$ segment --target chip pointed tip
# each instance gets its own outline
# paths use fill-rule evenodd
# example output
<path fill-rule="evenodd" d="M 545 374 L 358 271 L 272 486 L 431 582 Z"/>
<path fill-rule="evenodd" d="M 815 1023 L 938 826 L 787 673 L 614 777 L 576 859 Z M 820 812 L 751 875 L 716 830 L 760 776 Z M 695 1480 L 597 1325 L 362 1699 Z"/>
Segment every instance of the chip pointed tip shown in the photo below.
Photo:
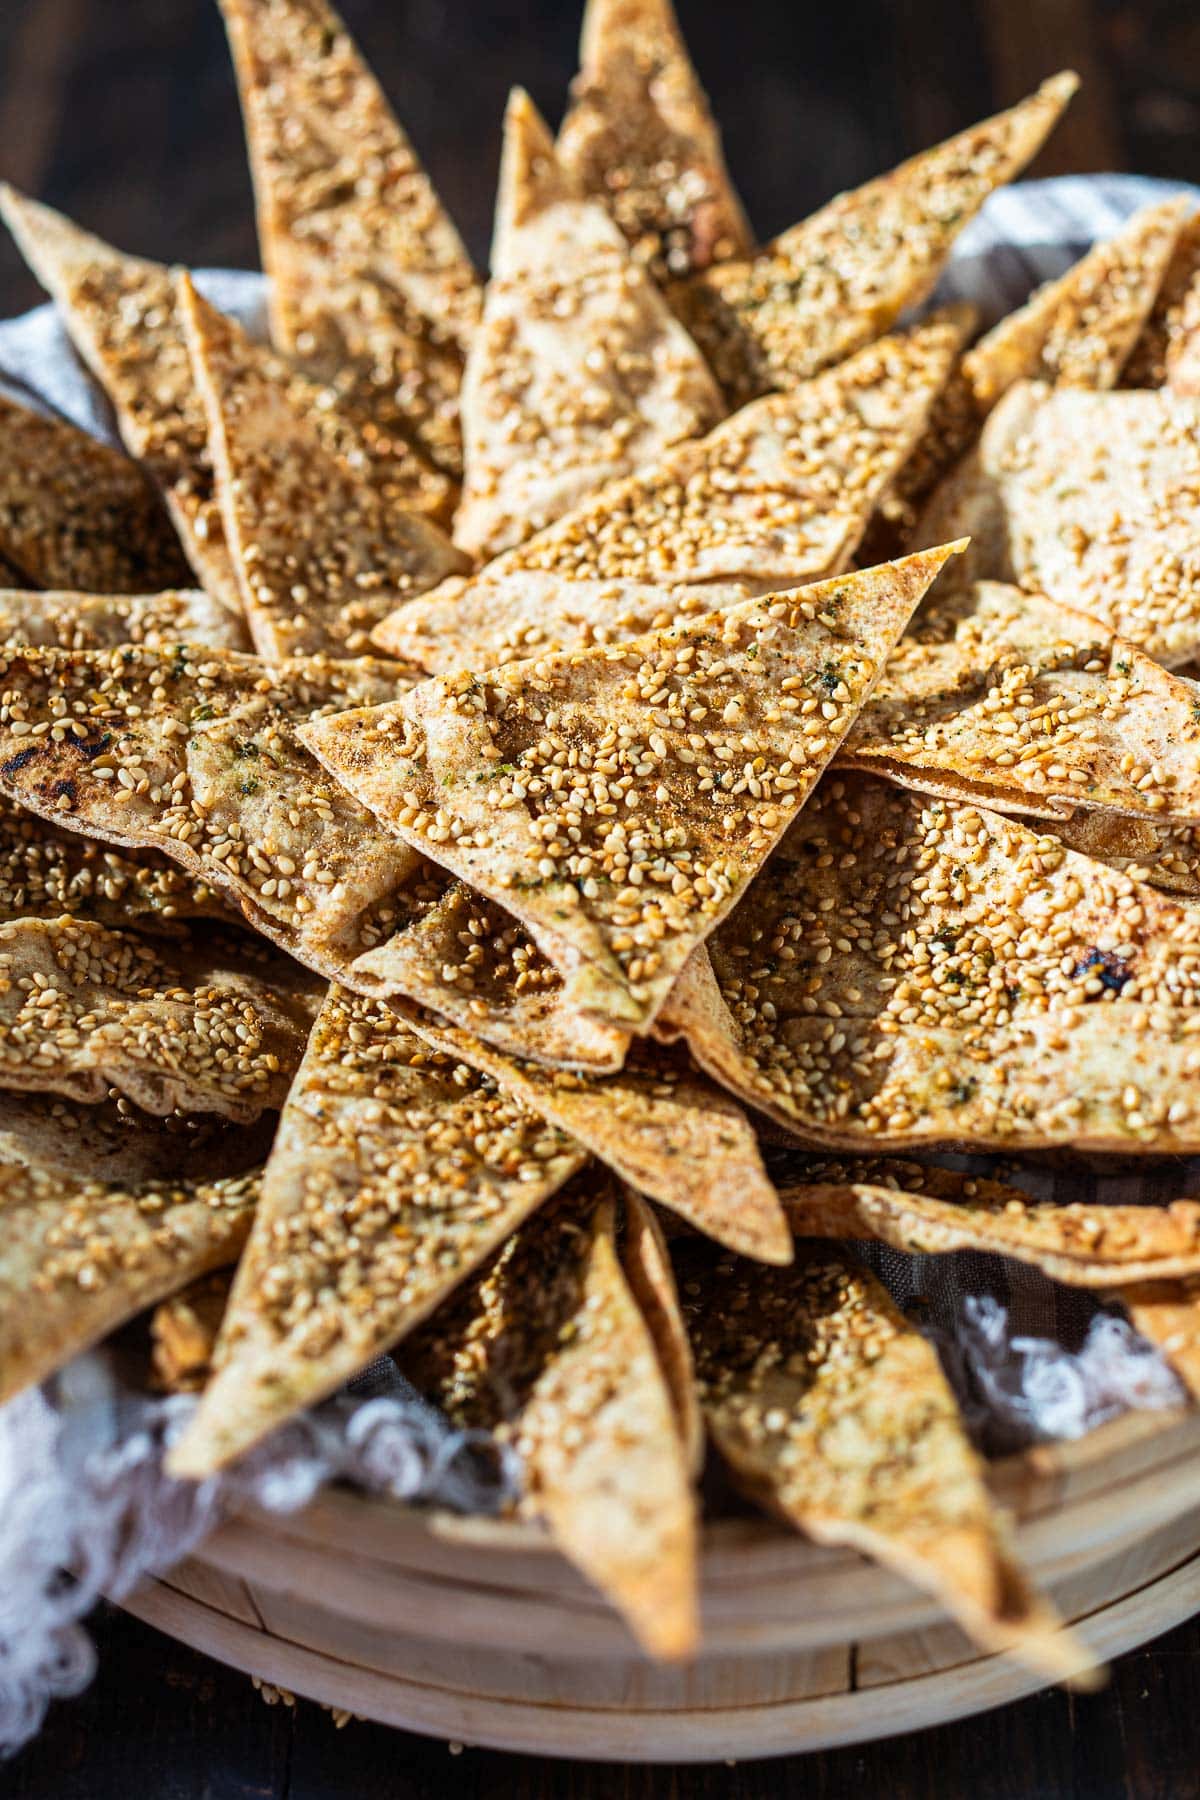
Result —
<path fill-rule="evenodd" d="M 493 248 L 493 273 L 506 272 L 509 262 L 519 268 L 519 255 L 513 241 L 514 233 L 548 207 L 564 199 L 575 197 L 575 191 L 562 167 L 549 128 L 527 91 L 518 85 L 511 90 L 506 107 Z"/>
<path fill-rule="evenodd" d="M 631 52 L 660 59 L 665 55 L 678 56 L 683 53 L 682 37 L 672 0 L 586 0 L 580 38 L 579 54 L 584 73 L 590 76 L 601 76 L 609 64 Z"/>

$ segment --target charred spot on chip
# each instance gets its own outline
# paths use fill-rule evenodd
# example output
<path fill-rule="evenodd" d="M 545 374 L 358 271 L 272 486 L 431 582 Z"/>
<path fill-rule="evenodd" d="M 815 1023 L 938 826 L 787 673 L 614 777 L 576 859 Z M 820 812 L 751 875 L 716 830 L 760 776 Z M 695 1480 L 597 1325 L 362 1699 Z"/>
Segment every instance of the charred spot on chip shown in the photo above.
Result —
<path fill-rule="evenodd" d="M 42 753 L 40 747 L 32 746 L 20 751 L 0 765 L 0 774 L 13 775 L 18 773 L 25 768 Z"/>
<path fill-rule="evenodd" d="M 1075 977 L 1081 979 L 1092 977 L 1097 978 L 1106 992 L 1120 993 L 1131 978 L 1132 971 L 1127 961 L 1112 952 L 1091 947 L 1077 963 L 1073 971 Z"/>

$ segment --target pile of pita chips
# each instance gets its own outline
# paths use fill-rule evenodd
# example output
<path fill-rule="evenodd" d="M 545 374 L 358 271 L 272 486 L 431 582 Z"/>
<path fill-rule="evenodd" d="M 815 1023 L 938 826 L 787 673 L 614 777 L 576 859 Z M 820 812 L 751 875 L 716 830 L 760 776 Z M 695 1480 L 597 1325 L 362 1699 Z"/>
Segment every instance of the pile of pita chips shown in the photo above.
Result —
<path fill-rule="evenodd" d="M 0 395 L 0 554 L 32 588 L 124 593 L 175 587 L 186 581 L 189 569 L 168 517 L 142 469 L 130 459 L 63 420 L 38 413 Z"/>
<path fill-rule="evenodd" d="M 780 850 L 671 995 L 662 1028 L 683 1034 L 703 1068 L 808 1143 L 863 1150 L 921 1144 L 1017 1150 L 1052 1147 L 1137 1152 L 1190 1151 L 1200 1145 L 1200 916 L 1131 877 L 1070 852 L 1018 822 L 973 806 L 904 794 L 864 775 L 828 781 L 801 814 Z"/>
<path fill-rule="evenodd" d="M 557 143 L 563 164 L 584 191 L 603 201 L 622 230 L 636 259 L 661 283 L 699 273 L 714 263 L 751 254 L 753 237 L 724 163 L 719 133 L 683 41 L 670 0 L 587 0 L 580 49 L 581 66 Z"/>
<path fill-rule="evenodd" d="M 704 352 L 732 407 L 773 389 L 789 387 L 858 350 L 931 292 L 959 233 L 994 189 L 1013 178 L 1038 150 L 1078 86 L 1073 74 L 1055 76 L 1019 106 L 985 121 L 851 193 L 844 194 L 748 259 L 723 263 L 669 290 L 673 306 Z"/>
<path fill-rule="evenodd" d="M 398 836 L 504 906 L 527 926 L 565 977 L 573 1003 L 614 1026 L 647 1032 L 689 954 L 730 910 L 805 801 L 869 693 L 914 607 L 955 547 L 949 547 L 786 595 L 748 601 L 616 648 L 574 652 L 492 671 L 430 680 L 393 704 L 311 721 L 299 734 L 329 770 Z"/>
<path fill-rule="evenodd" d="M 270 663 L 303 654 L 362 655 L 369 649 L 369 630 L 400 603 L 466 568 L 468 563 L 428 518 L 401 508 L 326 444 L 314 420 L 297 408 L 287 383 L 263 366 L 242 330 L 203 300 L 185 275 L 180 277 L 177 303 L 192 359 L 193 375 L 207 415 L 210 453 L 226 536 L 255 649 Z"/>
<path fill-rule="evenodd" d="M 273 340 L 330 383 L 350 409 L 375 418 L 380 429 L 415 439 L 438 466 L 455 476 L 462 468 L 456 404 L 463 360 L 479 317 L 479 288 L 464 247 L 382 92 L 335 11 L 322 0 L 222 0 L 241 98 L 258 210 L 260 250 L 269 277 Z"/>
<path fill-rule="evenodd" d="M 598 202 L 582 197 L 560 164 L 548 130 L 524 90 L 514 90 L 507 113 L 491 272 L 481 322 L 467 358 L 461 402 L 465 482 L 454 528 L 456 541 L 477 558 L 494 557 L 569 511 L 591 492 L 651 461 L 674 442 L 701 435 L 719 420 L 725 410 L 707 365 L 648 274 L 634 261 L 621 233 Z"/>
<path fill-rule="evenodd" d="M 936 316 L 912 331 L 884 339 L 791 393 L 750 405 L 703 439 L 681 444 L 631 477 L 613 484 L 571 514 L 479 571 L 403 606 L 374 633 L 374 643 L 435 673 L 486 667 L 518 658 L 622 640 L 760 592 L 780 591 L 845 569 L 877 504 L 918 442 L 962 340 L 965 318 L 956 310 Z"/>
<path fill-rule="evenodd" d="M 954 601 L 924 609 L 899 645 L 838 758 L 841 764 L 877 773 L 918 790 L 978 801 L 1004 811 L 1069 820 L 1082 810 L 1141 818 L 1153 824 L 1200 822 L 1200 685 L 1172 674 L 1096 621 L 1047 599 L 998 583 L 984 581 Z"/>
<path fill-rule="evenodd" d="M 1178 666 L 1200 653 L 1200 553 L 1196 550 L 1200 507 L 1200 401 L 1165 390 L 1092 393 L 1031 382 L 1014 385 L 993 412 L 975 449 L 935 492 L 914 531 L 915 543 L 943 542 L 947 535 L 969 535 L 972 543 L 946 587 L 988 578 L 1005 580 L 1090 614 L 1167 666 Z"/>

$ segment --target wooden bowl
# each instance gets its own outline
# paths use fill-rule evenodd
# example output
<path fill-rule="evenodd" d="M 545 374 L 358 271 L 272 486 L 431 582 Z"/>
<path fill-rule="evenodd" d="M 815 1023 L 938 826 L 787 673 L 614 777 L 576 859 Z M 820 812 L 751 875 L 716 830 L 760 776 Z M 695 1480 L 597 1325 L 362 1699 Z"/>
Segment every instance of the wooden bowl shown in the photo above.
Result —
<path fill-rule="evenodd" d="M 1043 1682 L 1019 1663 L 979 1653 L 931 1600 L 853 1552 L 819 1548 L 765 1521 L 717 1522 L 705 1534 L 702 1581 L 704 1644 L 698 1660 L 680 1668 L 649 1663 L 618 1618 L 536 1529 L 513 1523 L 464 1519 L 334 1490 L 295 1517 L 240 1513 L 171 1574 L 145 1584 L 123 1603 L 134 1615 L 208 1654 L 288 1690 L 384 1723 L 465 1742 L 540 1754 L 631 1761 L 687 1761 L 762 1757 L 881 1737 L 963 1716 L 1027 1694 Z M 1028 1568 L 1100 1658 L 1113 1657 L 1200 1611 L 1200 1412 L 1127 1415 L 1077 1443 L 1037 1449 L 992 1466 L 996 1492 L 1014 1516 L 1018 1548 Z"/>

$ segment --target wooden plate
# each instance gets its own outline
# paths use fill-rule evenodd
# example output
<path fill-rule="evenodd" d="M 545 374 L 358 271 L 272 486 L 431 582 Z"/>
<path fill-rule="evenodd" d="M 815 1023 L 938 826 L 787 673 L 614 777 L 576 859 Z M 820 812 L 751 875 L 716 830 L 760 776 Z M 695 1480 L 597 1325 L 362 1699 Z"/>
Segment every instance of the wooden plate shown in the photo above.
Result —
<path fill-rule="evenodd" d="M 465 1520 L 333 1490 L 292 1519 L 248 1511 L 229 1522 L 188 1561 L 123 1602 L 134 1615 L 205 1652 L 281 1687 L 385 1723 L 461 1741 L 548 1755 L 655 1762 L 761 1757 L 879 1737 L 971 1714 L 1034 1691 L 1042 1681 L 1015 1662 L 979 1654 L 934 1602 L 852 1552 L 816 1547 L 764 1521 L 717 1522 L 706 1531 L 702 1581 L 704 1647 L 697 1661 L 680 1669 L 649 1664 L 620 1621 L 535 1528 L 505 1522 Z M 1019 1551 L 1034 1576 L 1100 1657 L 1113 1657 L 1200 1610 L 1200 1412 L 1129 1415 L 1073 1444 L 1037 1449 L 993 1466 L 994 1486 L 1013 1514 Z"/>

